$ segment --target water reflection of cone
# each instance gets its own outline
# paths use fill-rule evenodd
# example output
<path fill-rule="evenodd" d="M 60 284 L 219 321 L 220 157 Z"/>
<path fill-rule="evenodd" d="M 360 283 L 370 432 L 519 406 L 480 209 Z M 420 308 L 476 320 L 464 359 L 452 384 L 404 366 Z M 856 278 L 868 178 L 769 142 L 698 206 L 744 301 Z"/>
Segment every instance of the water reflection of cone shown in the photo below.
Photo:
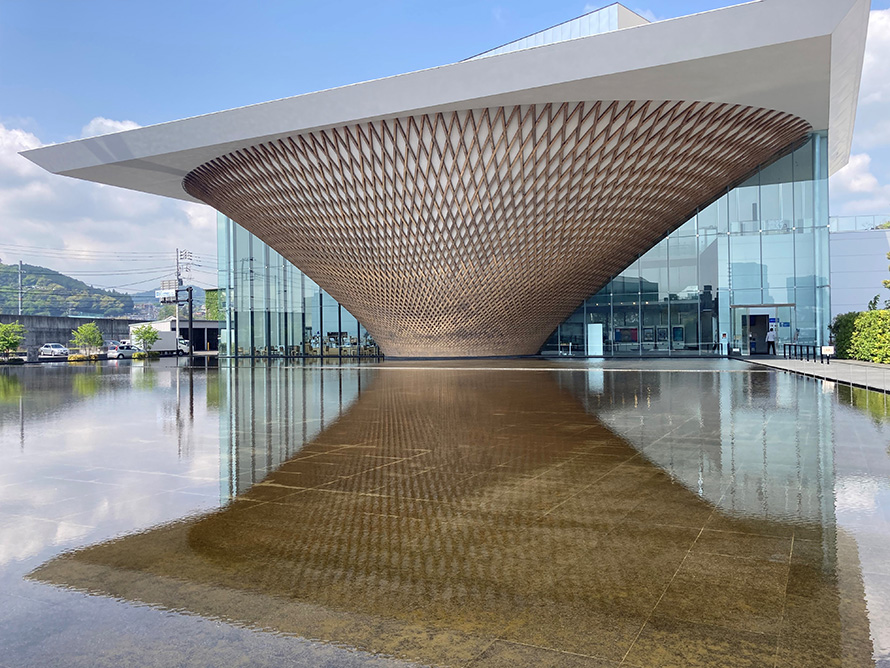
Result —
<path fill-rule="evenodd" d="M 772 584 L 752 580 L 744 593 L 747 608 L 732 605 L 737 578 L 725 570 L 728 557 L 691 551 L 714 509 L 643 458 L 589 414 L 545 372 L 380 369 L 371 385 L 342 417 L 260 483 L 222 511 L 75 552 L 53 560 L 31 574 L 36 579 L 212 617 L 430 663 L 461 664 L 487 649 L 532 646 L 619 661 L 633 646 L 644 666 L 646 647 L 743 647 L 752 657 L 774 657 L 781 627 L 782 601 Z M 837 608 L 826 607 L 813 622 L 832 645 L 839 624 Z M 780 580 L 789 567 L 787 557 L 769 571 Z M 810 585 L 830 593 L 834 582 L 817 577 Z"/>

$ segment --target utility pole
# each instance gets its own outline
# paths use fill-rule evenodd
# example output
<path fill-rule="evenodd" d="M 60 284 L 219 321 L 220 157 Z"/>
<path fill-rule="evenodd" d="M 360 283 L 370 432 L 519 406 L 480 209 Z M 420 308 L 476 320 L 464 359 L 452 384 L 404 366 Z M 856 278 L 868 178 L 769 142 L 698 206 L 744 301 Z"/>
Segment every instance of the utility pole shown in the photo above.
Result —
<path fill-rule="evenodd" d="M 179 263 L 180 253 L 178 248 L 176 248 L 176 274 L 177 300 L 174 305 L 175 309 L 175 314 L 176 332 L 177 342 L 180 335 L 180 328 L 178 292 L 178 288 L 183 284 L 180 275 L 180 265 Z"/>
<path fill-rule="evenodd" d="M 193 363 L 194 345 L 193 320 L 193 290 L 192 286 L 187 286 L 188 298 L 187 297 L 189 312 L 188 316 L 189 328 L 189 364 L 191 367 Z M 178 302 L 177 304 L 177 310 L 178 308 Z"/>
<path fill-rule="evenodd" d="M 21 317 L 23 309 L 23 263 L 20 258 L 18 269 L 18 315 Z"/>
<path fill-rule="evenodd" d="M 185 273 L 190 276 L 191 269 L 192 253 L 187 250 L 181 250 L 176 247 L 176 282 L 177 290 L 184 284 L 181 275 L 182 271 L 181 269 L 180 260 L 183 260 L 185 264 Z M 179 337 L 180 321 L 179 302 L 177 301 L 176 305 L 176 329 L 177 337 Z M 191 322 L 190 325 L 190 342 L 192 338 L 191 331 Z M 177 293 L 177 299 L 178 301 L 178 291 Z"/>

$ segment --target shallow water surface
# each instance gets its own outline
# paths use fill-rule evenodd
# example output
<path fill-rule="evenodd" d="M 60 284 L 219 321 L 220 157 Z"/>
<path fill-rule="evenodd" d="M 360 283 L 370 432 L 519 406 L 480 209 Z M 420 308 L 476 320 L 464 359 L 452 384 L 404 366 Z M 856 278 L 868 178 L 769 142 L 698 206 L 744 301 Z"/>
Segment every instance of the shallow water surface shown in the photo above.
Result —
<path fill-rule="evenodd" d="M 727 361 L 655 360 L 582 363 L 532 360 L 465 363 L 399 362 L 341 367 L 282 365 L 189 369 L 171 362 L 47 365 L 0 371 L 0 666 L 419 665 L 484 666 L 890 666 L 890 424 L 885 396 Z"/>

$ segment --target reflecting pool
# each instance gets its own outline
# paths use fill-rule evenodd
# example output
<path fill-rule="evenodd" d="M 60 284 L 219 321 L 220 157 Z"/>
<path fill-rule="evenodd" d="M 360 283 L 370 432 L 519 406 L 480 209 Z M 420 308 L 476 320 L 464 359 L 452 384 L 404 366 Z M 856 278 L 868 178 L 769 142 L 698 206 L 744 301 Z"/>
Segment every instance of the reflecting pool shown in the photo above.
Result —
<path fill-rule="evenodd" d="M 405 666 L 882 666 L 890 664 L 890 412 L 886 396 L 724 360 L 393 362 L 349 366 L 275 365 L 190 368 L 170 362 L 29 366 L 0 372 L 0 666 Z"/>

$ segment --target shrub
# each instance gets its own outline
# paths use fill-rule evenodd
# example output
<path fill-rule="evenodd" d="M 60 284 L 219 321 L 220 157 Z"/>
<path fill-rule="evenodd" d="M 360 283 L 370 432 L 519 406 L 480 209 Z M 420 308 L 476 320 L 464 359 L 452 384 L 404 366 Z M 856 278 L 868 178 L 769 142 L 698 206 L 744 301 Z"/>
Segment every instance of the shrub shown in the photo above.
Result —
<path fill-rule="evenodd" d="M 131 335 L 132 339 L 147 352 L 150 352 L 153 345 L 159 340 L 160 336 L 157 330 L 153 328 L 150 324 L 146 324 L 133 328 Z"/>
<path fill-rule="evenodd" d="M 879 363 L 890 363 L 890 310 L 874 310 L 861 313 L 856 317 L 849 348 L 849 355 L 854 359 Z"/>
<path fill-rule="evenodd" d="M 87 354 L 91 354 L 94 349 L 97 350 L 103 345 L 103 336 L 95 322 L 89 322 L 81 325 L 76 329 L 72 331 L 72 342 L 76 348 L 86 349 Z"/>
<path fill-rule="evenodd" d="M 18 349 L 24 340 L 26 331 L 24 327 L 17 321 L 14 323 L 4 324 L 0 324 L 0 352 L 4 357 L 8 357 L 9 353 Z"/>
<path fill-rule="evenodd" d="M 6 364 L 10 365 L 25 364 L 25 360 L 20 357 L 10 357 L 6 358 L 0 357 L 0 365 Z"/>
<path fill-rule="evenodd" d="M 829 327 L 829 329 L 833 337 L 836 350 L 836 356 L 841 359 L 850 359 L 850 348 L 857 318 L 860 316 L 860 312 L 850 312 L 837 315 Z"/>
<path fill-rule="evenodd" d="M 155 359 L 160 357 L 160 352 L 151 351 L 149 352 L 140 352 L 134 353 L 133 358 L 135 360 Z"/>
<path fill-rule="evenodd" d="M 69 354 L 68 358 L 67 358 L 69 362 L 80 362 L 89 360 L 89 356 L 85 354 L 76 353 L 78 354 Z"/>

